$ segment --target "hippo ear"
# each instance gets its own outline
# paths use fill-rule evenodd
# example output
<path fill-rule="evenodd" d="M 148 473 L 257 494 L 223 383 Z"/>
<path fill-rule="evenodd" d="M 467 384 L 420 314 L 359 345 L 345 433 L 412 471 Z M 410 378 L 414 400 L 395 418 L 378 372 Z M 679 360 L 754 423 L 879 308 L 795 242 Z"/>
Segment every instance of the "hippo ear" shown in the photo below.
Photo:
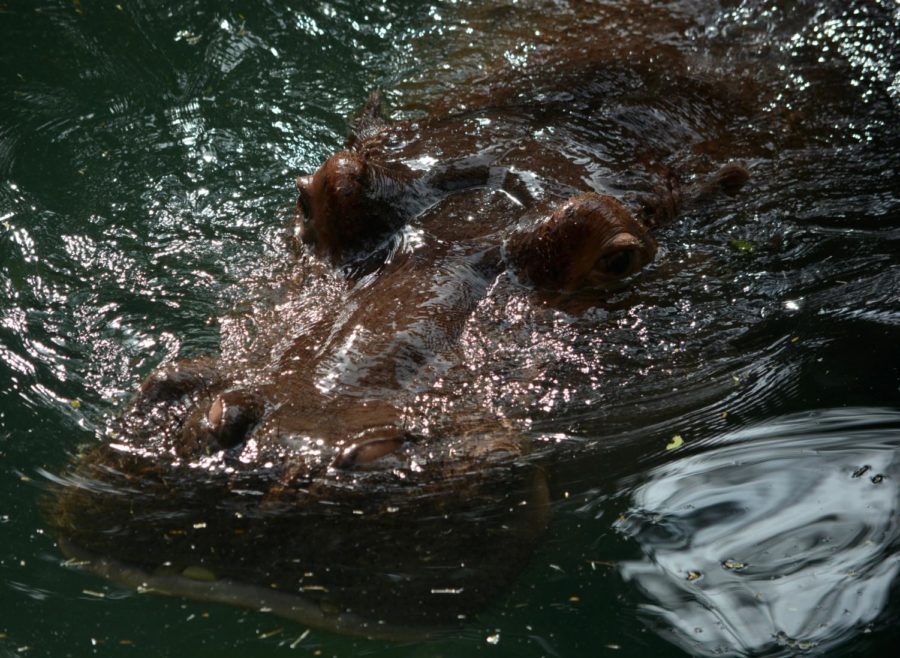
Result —
<path fill-rule="evenodd" d="M 388 127 L 388 123 L 382 112 L 382 91 L 377 89 L 371 92 L 365 105 L 358 115 L 351 122 L 351 131 L 346 144 L 348 148 L 357 150 L 368 141 Z"/>

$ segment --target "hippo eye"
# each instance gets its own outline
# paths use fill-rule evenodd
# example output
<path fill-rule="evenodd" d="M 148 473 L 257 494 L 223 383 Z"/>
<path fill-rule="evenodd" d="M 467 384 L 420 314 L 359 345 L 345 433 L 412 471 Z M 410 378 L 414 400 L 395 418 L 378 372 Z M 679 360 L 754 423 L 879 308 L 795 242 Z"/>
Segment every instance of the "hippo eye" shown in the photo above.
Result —
<path fill-rule="evenodd" d="M 624 249 L 604 259 L 602 265 L 604 270 L 608 273 L 615 276 L 624 276 L 630 272 L 635 261 L 635 255 L 633 250 L 629 249 Z"/>

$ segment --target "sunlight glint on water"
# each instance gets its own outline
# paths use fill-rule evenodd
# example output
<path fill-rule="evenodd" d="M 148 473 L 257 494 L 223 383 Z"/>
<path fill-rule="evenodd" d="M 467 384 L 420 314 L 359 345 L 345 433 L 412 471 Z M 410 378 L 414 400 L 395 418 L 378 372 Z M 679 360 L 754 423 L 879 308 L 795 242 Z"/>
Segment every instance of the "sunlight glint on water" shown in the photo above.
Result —
<path fill-rule="evenodd" d="M 342 144 L 350 116 L 374 87 L 383 87 L 398 116 L 416 116 L 503 61 L 528 74 L 530 56 L 579 3 L 433 2 L 245 4 L 200 1 L 165 7 L 157 3 L 11 2 L 0 6 L 0 343 L 0 532 L 5 548 L 0 554 L 0 655 L 295 655 L 298 649 L 332 655 L 588 655 L 605 646 L 618 655 L 705 653 L 885 653 L 897 640 L 896 416 L 897 394 L 898 265 L 900 80 L 897 6 L 891 2 L 817 2 L 661 3 L 629 13 L 626 3 L 597 2 L 581 12 L 585 38 L 606 29 L 621 37 L 623 52 L 644 21 L 664 20 L 659 39 L 676 44 L 702 78 L 738 69 L 736 90 L 765 111 L 738 119 L 698 106 L 667 108 L 689 130 L 708 121 L 732 122 L 731 143 L 698 146 L 697 158 L 749 154 L 753 186 L 740 201 L 688 216 L 662 236 L 658 263 L 598 307 L 570 314 L 501 294 L 475 312 L 462 347 L 470 369 L 445 373 L 445 389 L 466 393 L 422 401 L 432 420 L 477 403 L 502 418 L 525 418 L 539 458 L 547 458 L 556 516 L 543 544 L 513 591 L 465 629 L 430 643 L 400 647 L 315 633 L 260 613 L 136 594 L 61 565 L 61 557 L 39 511 L 41 472 L 58 473 L 82 446 L 94 444 L 145 374 L 161 361 L 218 351 L 220 324 L 244 322 L 252 309 L 278 308 L 278 280 L 292 265 L 281 240 L 293 200 L 293 176 L 308 172 Z M 569 154 L 593 164 L 588 185 L 617 194 L 645 181 L 625 161 L 640 160 L 635 134 L 677 147 L 679 136 L 653 132 L 655 109 L 620 105 L 599 116 L 582 138 L 599 137 L 602 146 Z M 676 432 L 686 438 L 687 457 L 663 449 Z M 626 117 L 635 133 L 614 132 Z"/>

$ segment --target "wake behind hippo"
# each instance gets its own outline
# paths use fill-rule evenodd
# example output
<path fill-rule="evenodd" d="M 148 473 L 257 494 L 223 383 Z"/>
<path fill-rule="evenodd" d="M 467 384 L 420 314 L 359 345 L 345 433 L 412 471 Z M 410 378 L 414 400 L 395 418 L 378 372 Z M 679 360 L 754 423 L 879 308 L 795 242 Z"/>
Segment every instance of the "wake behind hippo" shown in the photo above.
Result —
<path fill-rule="evenodd" d="M 684 117 L 702 99 L 715 104 L 717 92 L 706 85 L 600 59 L 587 65 L 582 53 L 563 77 L 533 78 L 515 94 L 498 81 L 495 94 L 466 96 L 426 117 L 390 123 L 382 114 L 380 94 L 372 95 L 354 125 L 347 147 L 297 183 L 296 223 L 291 238 L 298 257 L 277 307 L 223 328 L 223 354 L 165 365 L 149 375 L 105 442 L 78 458 L 48 510 L 64 551 L 106 577 L 163 592 L 268 609 L 310 625 L 369 636 L 397 637 L 466 620 L 494 599 L 524 566 L 548 518 L 547 479 L 524 431 L 528 418 L 497 415 L 482 399 L 465 394 L 465 327 L 476 308 L 504 290 L 524 290 L 533 304 L 562 304 L 574 296 L 598 300 L 653 261 L 658 247 L 652 231 L 674 220 L 678 212 L 723 192 L 735 193 L 749 176 L 740 164 L 710 162 L 689 185 L 678 182 L 686 174 L 660 162 L 660 154 L 632 155 L 635 169 L 645 173 L 644 187 L 616 195 L 611 181 L 599 185 L 591 161 L 571 157 L 582 147 L 604 152 L 592 123 L 611 102 L 638 109 L 665 97 L 660 114 L 673 130 L 696 137 L 704 130 L 702 117 Z M 605 117 L 613 143 L 616 131 L 634 130 L 626 111 L 621 122 Z M 422 412 L 425 400 L 450 399 L 443 413 Z M 622 76 L 645 84 L 645 95 L 636 95 Z"/>

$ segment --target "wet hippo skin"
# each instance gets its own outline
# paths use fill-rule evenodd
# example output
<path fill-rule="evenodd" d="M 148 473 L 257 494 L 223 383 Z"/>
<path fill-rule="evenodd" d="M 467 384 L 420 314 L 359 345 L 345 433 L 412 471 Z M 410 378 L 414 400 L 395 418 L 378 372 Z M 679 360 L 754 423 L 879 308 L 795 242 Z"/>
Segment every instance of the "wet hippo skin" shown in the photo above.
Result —
<path fill-rule="evenodd" d="M 598 299 L 653 261 L 658 246 L 652 231 L 672 221 L 682 209 L 739 189 L 749 175 L 738 163 L 704 161 L 696 173 L 660 165 L 657 155 L 633 158 L 646 184 L 617 195 L 593 185 L 588 165 L 559 147 L 562 133 L 571 145 L 598 136 L 578 133 L 629 79 L 653 78 L 646 70 L 601 64 L 531 81 L 514 93 L 498 81 L 496 93 L 442 102 L 427 116 L 390 123 L 383 115 L 381 94 L 373 94 L 356 120 L 346 146 L 312 174 L 297 177 L 296 219 L 289 240 L 298 257 L 275 308 L 223 327 L 223 354 L 165 365 L 147 377 L 106 441 L 79 457 L 48 507 L 65 552 L 106 577 L 164 592 L 269 609 L 310 625 L 370 636 L 400 637 L 468 619 L 495 598 L 523 567 L 547 520 L 548 491 L 540 464 L 531 458 L 520 419 L 497 417 L 471 399 L 438 416 L 419 412 L 419 400 L 442 387 L 445 374 L 464 368 L 458 348 L 468 317 L 498 284 L 528 290 L 534 304 L 565 304 L 570 295 Z M 715 90 L 679 79 L 647 85 L 655 95 L 671 86 L 686 98 L 717 102 Z"/>

